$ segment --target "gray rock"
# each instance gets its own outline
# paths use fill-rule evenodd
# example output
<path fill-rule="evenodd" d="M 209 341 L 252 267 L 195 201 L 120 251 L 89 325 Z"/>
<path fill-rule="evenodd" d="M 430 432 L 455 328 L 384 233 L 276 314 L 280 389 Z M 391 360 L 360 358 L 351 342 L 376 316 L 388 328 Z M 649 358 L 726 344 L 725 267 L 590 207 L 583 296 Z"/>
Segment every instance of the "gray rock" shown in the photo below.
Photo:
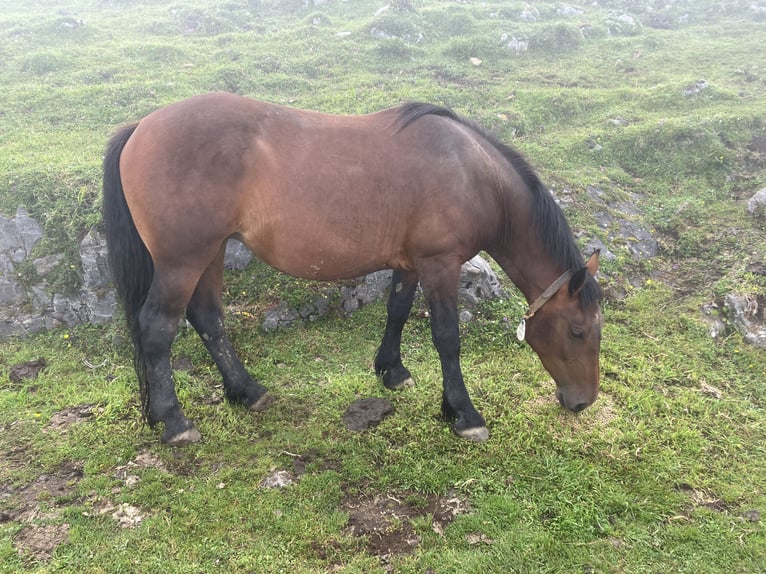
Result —
<path fill-rule="evenodd" d="M 724 300 L 724 303 L 730 318 L 736 328 L 743 336 L 745 342 L 760 348 L 766 348 L 766 319 L 763 309 L 759 310 L 759 305 L 756 298 L 735 294 L 727 294 Z"/>
<path fill-rule="evenodd" d="M 630 253 L 635 260 L 640 260 L 653 258 L 658 255 L 658 243 L 647 230 L 634 222 L 625 220 L 620 223 L 620 230 L 617 236 L 626 242 L 627 248 Z"/>
<path fill-rule="evenodd" d="M 484 259 L 478 255 L 462 265 L 458 296 L 459 302 L 466 306 L 474 306 L 483 300 L 506 296 L 495 273 Z M 342 311 L 349 314 L 386 297 L 392 278 L 392 270 L 383 270 L 368 274 L 354 284 L 341 286 L 339 290 L 340 300 L 339 306 Z M 269 332 L 289 326 L 300 320 L 314 321 L 328 313 L 331 307 L 331 302 L 334 298 L 330 293 L 298 308 L 292 308 L 284 301 L 265 313 L 262 325 L 263 330 Z"/>
<path fill-rule="evenodd" d="M 722 318 L 717 304 L 713 303 L 709 303 L 702 306 L 701 311 L 701 320 L 707 325 L 709 334 L 713 339 L 717 339 L 725 335 L 727 331 L 727 327 L 725 322 Z"/>
<path fill-rule="evenodd" d="M 285 302 L 280 302 L 277 306 L 266 311 L 262 325 L 262 329 L 267 332 L 271 332 L 291 325 L 300 318 L 299 312 L 292 308 Z"/>
<path fill-rule="evenodd" d="M 341 308 L 347 313 L 351 313 L 375 301 L 382 299 L 391 283 L 392 275 L 392 270 L 383 270 L 371 273 L 364 277 L 363 281 L 355 286 L 350 287 L 346 286 L 341 287 Z"/>
<path fill-rule="evenodd" d="M 642 213 L 640 204 L 643 199 L 639 194 L 629 194 L 625 197 L 617 199 L 610 199 L 599 187 L 589 186 L 585 191 L 596 204 L 602 204 L 604 208 L 595 210 L 596 222 L 604 230 L 611 245 L 623 245 L 634 260 L 641 260 L 656 257 L 659 251 L 658 243 L 649 230 L 637 223 Z M 608 250 L 601 255 L 614 254 Z"/>
<path fill-rule="evenodd" d="M 766 214 L 766 187 L 757 192 L 748 200 L 747 209 L 748 213 L 752 215 L 762 215 Z"/>
<path fill-rule="evenodd" d="M 497 276 L 489 265 L 481 256 L 477 255 L 467 262 L 462 265 L 458 295 L 459 302 L 469 305 L 476 305 L 483 300 L 499 298 L 506 295 Z"/>
<path fill-rule="evenodd" d="M 80 255 L 83 274 L 82 280 L 84 289 L 99 289 L 104 287 L 109 283 L 110 279 L 106 241 L 97 231 L 93 230 L 87 234 L 81 242 L 79 251 Z"/>
<path fill-rule="evenodd" d="M 36 272 L 39 276 L 44 277 L 54 269 L 64 258 L 63 254 L 55 254 L 35 259 L 33 262 Z"/>
<path fill-rule="evenodd" d="M 249 264 L 253 256 L 247 247 L 241 242 L 235 239 L 229 239 L 227 243 L 224 261 L 225 268 L 230 269 L 243 269 Z"/>
<path fill-rule="evenodd" d="M 683 91 L 683 95 L 688 98 L 698 94 L 705 90 L 709 89 L 709 85 L 706 80 L 702 79 L 693 84 L 686 86 Z"/>
<path fill-rule="evenodd" d="M 20 207 L 15 217 L 10 219 L 0 216 L 0 338 L 16 335 L 24 336 L 41 330 L 87 322 L 101 323 L 111 319 L 117 308 L 116 295 L 109 285 L 110 277 L 105 239 L 96 231 L 91 231 L 80 243 L 79 250 L 82 273 L 80 288 L 71 293 L 51 293 L 46 277 L 64 260 L 64 254 L 53 254 L 31 260 L 34 245 L 43 237 L 41 226 Z M 30 261 L 39 280 L 32 284 L 28 284 L 34 277 L 25 276 L 25 281 L 21 282 L 17 276 L 17 266 Z"/>
<path fill-rule="evenodd" d="M 610 34 L 632 34 L 638 31 L 639 27 L 639 23 L 630 15 L 626 13 L 622 13 L 609 19 L 607 26 Z"/>
<path fill-rule="evenodd" d="M 270 489 L 282 489 L 295 483 L 296 481 L 295 477 L 287 471 L 283 470 L 278 470 L 272 472 L 261 481 L 260 486 L 261 488 Z"/>
<path fill-rule="evenodd" d="M 530 42 L 527 37 L 517 37 L 516 35 L 502 34 L 501 37 L 501 42 L 503 42 L 506 48 L 513 51 L 516 56 L 529 50 Z"/>
<path fill-rule="evenodd" d="M 43 236 L 42 229 L 38 223 L 33 219 L 29 215 L 23 208 L 19 207 L 15 217 L 10 219 L 0 216 L 0 254 L 7 255 L 14 264 L 21 263 L 30 255 L 34 246 Z"/>
<path fill-rule="evenodd" d="M 538 9 L 532 6 L 527 5 L 522 11 L 519 16 L 520 20 L 527 23 L 533 23 L 537 22 L 540 18 L 540 13 Z"/>
<path fill-rule="evenodd" d="M 584 11 L 572 6 L 564 4 L 558 7 L 556 13 L 561 16 L 569 18 L 583 15 Z"/>

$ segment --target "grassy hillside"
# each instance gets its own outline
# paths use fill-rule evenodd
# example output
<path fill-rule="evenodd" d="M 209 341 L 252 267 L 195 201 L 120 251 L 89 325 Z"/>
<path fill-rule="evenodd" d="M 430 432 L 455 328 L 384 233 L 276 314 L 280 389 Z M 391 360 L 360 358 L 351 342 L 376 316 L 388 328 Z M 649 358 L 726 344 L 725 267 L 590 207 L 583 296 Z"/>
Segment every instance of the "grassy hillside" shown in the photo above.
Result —
<path fill-rule="evenodd" d="M 374 378 L 371 361 L 385 322 L 383 304 L 268 335 L 259 329 L 262 312 L 281 299 L 298 302 L 318 288 L 277 274 L 257 262 L 227 277 L 228 325 L 246 364 L 278 400 L 268 411 L 254 415 L 224 403 L 217 371 L 193 332 L 183 328 L 174 349 L 179 397 L 205 437 L 204 443 L 175 450 L 160 446 L 157 434 L 142 426 L 126 334 L 121 324 L 53 332 L 0 345 L 0 572 L 754 572 L 766 569 L 766 356 L 731 329 L 713 340 L 699 310 L 737 292 L 766 305 L 766 220 L 746 214 L 746 199 L 766 185 L 766 6 L 761 2 L 487 2 L 327 0 L 173 1 L 112 0 L 0 1 L 0 212 L 7 216 L 23 205 L 46 229 L 38 255 L 64 252 L 59 281 L 76 284 L 78 239 L 100 224 L 100 161 L 111 131 L 169 102 L 218 89 L 299 107 L 339 113 L 366 113 L 410 99 L 444 104 L 479 122 L 526 155 L 561 200 L 583 247 L 600 241 L 613 256 L 602 264 L 606 292 L 601 395 L 594 406 L 577 416 L 563 412 L 553 399 L 554 386 L 530 348 L 516 342 L 512 329 L 524 309 L 519 296 L 484 304 L 463 329 L 463 365 L 469 389 L 493 434 L 482 446 L 458 440 L 439 419 L 440 375 L 426 316 L 417 309 L 405 331 L 404 354 L 418 386 L 391 394 Z M 354 435 L 339 420 L 350 402 L 369 395 L 391 399 L 396 413 L 368 432 Z M 660 248 L 657 257 L 636 257 L 631 229 L 648 230 Z M 18 378 L 13 367 L 43 357 L 47 365 L 35 380 Z M 270 489 L 268 478 L 277 476 L 292 484 Z"/>

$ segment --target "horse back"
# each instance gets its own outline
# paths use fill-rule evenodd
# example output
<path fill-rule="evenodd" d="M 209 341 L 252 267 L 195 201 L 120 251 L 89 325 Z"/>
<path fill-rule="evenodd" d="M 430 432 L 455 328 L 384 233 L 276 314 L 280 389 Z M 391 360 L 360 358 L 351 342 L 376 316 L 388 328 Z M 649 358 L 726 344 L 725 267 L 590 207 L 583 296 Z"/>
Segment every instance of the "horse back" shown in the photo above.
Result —
<path fill-rule="evenodd" d="M 467 259 L 480 250 L 498 224 L 496 157 L 470 130 L 446 118 L 426 117 L 399 131 L 396 108 L 362 116 L 329 115 L 273 105 L 228 94 L 208 94 L 174 104 L 145 117 L 123 151 L 121 163 L 125 192 L 136 226 L 156 261 L 216 251 L 228 236 L 239 236 L 259 258 L 290 274 L 307 278 L 332 279 L 355 276 L 380 268 L 414 269 L 419 258 L 448 254 Z"/>

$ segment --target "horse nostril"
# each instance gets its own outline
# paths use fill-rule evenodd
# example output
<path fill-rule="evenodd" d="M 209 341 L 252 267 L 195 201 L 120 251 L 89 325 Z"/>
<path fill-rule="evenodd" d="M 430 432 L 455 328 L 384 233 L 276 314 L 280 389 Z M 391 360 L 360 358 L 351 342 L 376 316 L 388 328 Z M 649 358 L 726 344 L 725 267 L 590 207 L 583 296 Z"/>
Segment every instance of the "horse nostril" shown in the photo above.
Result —
<path fill-rule="evenodd" d="M 577 404 L 572 408 L 573 412 L 580 412 L 589 406 L 590 403 L 586 402 L 582 402 Z"/>

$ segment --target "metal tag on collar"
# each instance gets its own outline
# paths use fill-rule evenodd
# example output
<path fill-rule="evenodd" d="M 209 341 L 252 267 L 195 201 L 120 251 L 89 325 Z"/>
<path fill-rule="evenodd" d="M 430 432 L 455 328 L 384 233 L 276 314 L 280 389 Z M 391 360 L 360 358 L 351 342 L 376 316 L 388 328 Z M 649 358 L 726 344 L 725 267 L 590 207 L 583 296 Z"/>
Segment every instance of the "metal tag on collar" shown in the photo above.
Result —
<path fill-rule="evenodd" d="M 517 328 L 516 333 L 517 339 L 520 341 L 524 341 L 525 337 L 526 327 L 526 319 L 522 318 Z"/>

